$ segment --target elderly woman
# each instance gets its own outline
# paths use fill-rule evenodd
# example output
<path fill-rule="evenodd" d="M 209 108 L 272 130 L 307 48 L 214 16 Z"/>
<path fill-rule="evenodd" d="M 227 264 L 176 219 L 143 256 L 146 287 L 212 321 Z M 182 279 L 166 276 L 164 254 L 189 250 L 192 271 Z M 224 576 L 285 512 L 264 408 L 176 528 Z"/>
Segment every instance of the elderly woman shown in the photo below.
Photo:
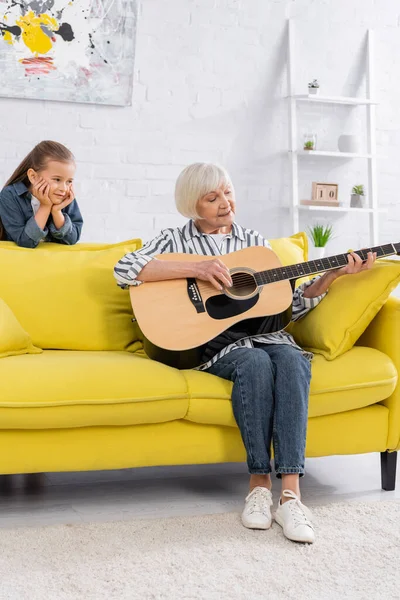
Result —
<path fill-rule="evenodd" d="M 287 332 L 252 335 L 243 325 L 226 331 L 208 344 L 200 369 L 233 382 L 232 407 L 247 453 L 247 463 L 250 476 L 250 486 L 242 515 L 242 523 L 246 528 L 267 529 L 271 527 L 271 441 L 274 448 L 274 465 L 276 474 L 282 483 L 281 497 L 275 515 L 276 522 L 281 526 L 286 537 L 294 541 L 313 543 L 314 533 L 310 512 L 300 500 L 299 478 L 304 475 L 305 452 L 309 391 L 312 355 L 302 350 Z M 232 284 L 229 271 L 219 256 L 251 246 L 270 246 L 267 240 L 254 230 L 243 228 L 235 222 L 235 195 L 231 180 L 225 169 L 217 165 L 205 163 L 196 163 L 185 168 L 176 181 L 175 198 L 178 211 L 190 220 L 182 227 L 163 230 L 160 234 L 138 251 L 125 255 L 115 266 L 115 276 L 121 288 L 146 282 L 191 277 L 210 282 L 219 290 Z M 342 275 L 355 273 L 370 267 L 376 258 L 370 253 L 364 265 L 358 255 L 350 254 L 347 266 L 325 274 L 299 286 L 293 293 L 293 319 L 297 320 L 314 308 L 324 297 L 332 281 Z M 213 255 L 216 259 L 197 262 L 161 261 L 155 259 L 155 255 L 168 252 Z"/>

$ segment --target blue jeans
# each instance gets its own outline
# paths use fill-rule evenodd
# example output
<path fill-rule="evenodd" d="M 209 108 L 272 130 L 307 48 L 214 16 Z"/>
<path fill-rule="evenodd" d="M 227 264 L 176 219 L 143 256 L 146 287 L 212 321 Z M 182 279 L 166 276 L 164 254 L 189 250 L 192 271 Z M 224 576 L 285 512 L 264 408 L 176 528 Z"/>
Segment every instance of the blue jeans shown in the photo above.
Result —
<path fill-rule="evenodd" d="M 305 450 L 308 412 L 308 398 L 311 375 L 310 361 L 298 350 L 292 346 L 275 344 L 256 344 L 256 347 L 235 349 L 221 358 L 209 368 L 208 372 L 233 382 L 232 397 L 232 408 L 246 449 L 249 474 L 269 474 L 271 470 L 271 442 L 273 440 L 275 469 L 278 478 L 283 474 L 304 474 Z"/>

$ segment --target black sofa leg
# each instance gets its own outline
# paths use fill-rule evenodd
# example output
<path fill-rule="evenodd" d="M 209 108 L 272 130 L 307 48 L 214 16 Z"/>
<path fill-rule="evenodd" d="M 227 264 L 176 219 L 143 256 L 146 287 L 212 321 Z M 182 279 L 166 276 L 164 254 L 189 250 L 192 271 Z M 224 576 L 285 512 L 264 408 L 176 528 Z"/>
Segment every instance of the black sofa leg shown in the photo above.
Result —
<path fill-rule="evenodd" d="M 395 490 L 396 478 L 397 452 L 389 452 L 381 452 L 381 477 L 382 489 L 387 491 L 391 491 Z"/>

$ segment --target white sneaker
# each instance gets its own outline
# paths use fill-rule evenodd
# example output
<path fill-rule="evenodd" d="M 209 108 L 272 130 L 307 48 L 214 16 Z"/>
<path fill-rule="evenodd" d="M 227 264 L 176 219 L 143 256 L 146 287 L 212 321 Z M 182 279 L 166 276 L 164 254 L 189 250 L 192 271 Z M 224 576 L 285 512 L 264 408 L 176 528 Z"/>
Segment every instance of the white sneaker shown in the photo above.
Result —
<path fill-rule="evenodd" d="M 257 486 L 249 493 L 245 500 L 245 506 L 241 518 L 244 526 L 251 529 L 268 529 L 271 527 L 272 519 L 271 510 L 270 508 L 273 504 L 271 491 L 264 487 Z"/>
<path fill-rule="evenodd" d="M 313 543 L 315 539 L 314 529 L 311 522 L 312 518 L 310 510 L 303 504 L 295 493 L 289 490 L 284 490 L 282 495 L 287 498 L 293 498 L 282 504 L 279 503 L 275 516 L 276 522 L 283 528 L 283 532 L 286 537 L 293 541 L 309 543 Z"/>

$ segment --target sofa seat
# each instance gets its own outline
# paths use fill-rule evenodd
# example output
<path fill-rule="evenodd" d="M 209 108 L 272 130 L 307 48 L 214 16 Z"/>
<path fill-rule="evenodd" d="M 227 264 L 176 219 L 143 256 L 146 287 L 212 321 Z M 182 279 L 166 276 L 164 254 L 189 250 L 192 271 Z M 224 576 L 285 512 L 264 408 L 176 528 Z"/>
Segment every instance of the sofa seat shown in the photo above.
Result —
<path fill-rule="evenodd" d="M 68 428 L 91 426 L 110 426 L 158 423 L 182 419 L 188 410 L 187 384 L 180 372 L 160 364 L 124 351 L 76 351 L 48 350 L 41 354 L 10 357 L 0 360 L 0 378 L 1 386 L 0 419 L 2 429 L 41 429 Z"/>
<path fill-rule="evenodd" d="M 209 374 L 192 370 L 179 371 L 137 355 L 122 351 L 74 351 L 48 350 L 41 354 L 10 357 L 0 361 L 0 380 L 2 384 L 2 399 L 0 403 L 0 420 L 3 429 L 52 429 L 97 426 L 121 426 L 158 423 L 184 419 L 198 423 L 236 427 L 231 405 L 231 383 Z M 376 349 L 355 347 L 333 361 L 328 361 L 318 354 L 313 359 L 309 416 L 314 417 L 349 411 L 375 404 L 390 396 L 397 384 L 397 372 L 390 358 Z"/>
<path fill-rule="evenodd" d="M 312 378 L 310 394 L 309 417 L 316 417 L 354 410 L 383 401 L 391 395 L 397 385 L 397 371 L 391 359 L 385 354 L 375 349 L 362 347 L 355 347 L 332 361 L 328 361 L 321 355 L 315 355 L 312 364 Z M 186 418 L 196 423 L 213 424 L 235 427 L 236 425 L 231 406 L 230 396 L 232 384 L 213 375 L 194 371 L 183 371 L 190 390 L 190 405 Z"/>

